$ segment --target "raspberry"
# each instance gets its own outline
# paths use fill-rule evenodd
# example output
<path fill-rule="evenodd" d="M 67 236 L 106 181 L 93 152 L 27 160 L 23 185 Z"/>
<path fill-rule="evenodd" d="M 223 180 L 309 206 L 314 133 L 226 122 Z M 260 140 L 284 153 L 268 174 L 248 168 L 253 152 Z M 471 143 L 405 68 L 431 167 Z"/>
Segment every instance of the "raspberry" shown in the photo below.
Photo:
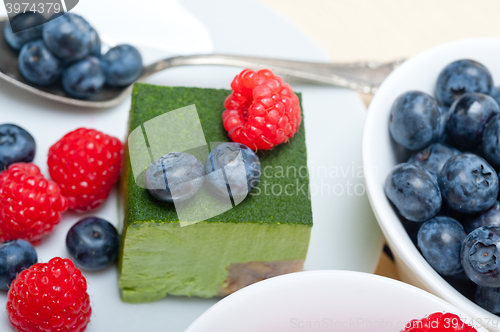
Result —
<path fill-rule="evenodd" d="M 430 315 L 419 320 L 415 319 L 407 323 L 405 327 L 404 332 L 478 332 L 475 328 L 469 325 L 462 321 L 460 317 L 456 315 L 451 313 L 447 313 L 437 312 Z"/>
<path fill-rule="evenodd" d="M 232 92 L 226 99 L 224 104 L 223 123 L 232 141 L 246 145 L 254 150 L 260 149 L 266 150 L 289 140 L 298 131 L 301 120 L 301 111 L 298 98 L 293 92 L 289 84 L 284 83 L 281 77 L 274 75 L 269 69 L 263 69 L 256 72 L 250 69 L 245 69 L 235 77 L 231 84 Z"/>
<path fill-rule="evenodd" d="M 81 212 L 97 208 L 106 200 L 113 186 L 117 181 L 119 177 L 124 149 L 121 141 L 115 137 L 109 136 L 93 129 L 80 128 L 67 134 L 49 149 L 48 162 L 50 176 L 60 186 L 62 194 L 67 197 L 70 209 Z"/>
<path fill-rule="evenodd" d="M 31 242 L 35 242 L 39 240 L 46 234 L 52 231 L 53 227 L 60 222 L 62 213 L 67 210 L 68 202 L 60 193 L 60 189 L 57 184 L 44 178 L 39 169 L 36 165 L 29 163 L 14 163 L 7 170 L 0 173 L 0 242 L 17 239 L 23 239 Z"/>
<path fill-rule="evenodd" d="M 86 279 L 70 260 L 57 257 L 52 259 L 47 263 L 38 263 L 21 272 L 13 282 L 7 296 L 7 311 L 11 323 L 18 332 L 79 332 L 84 331 L 90 319 L 91 311 Z"/>

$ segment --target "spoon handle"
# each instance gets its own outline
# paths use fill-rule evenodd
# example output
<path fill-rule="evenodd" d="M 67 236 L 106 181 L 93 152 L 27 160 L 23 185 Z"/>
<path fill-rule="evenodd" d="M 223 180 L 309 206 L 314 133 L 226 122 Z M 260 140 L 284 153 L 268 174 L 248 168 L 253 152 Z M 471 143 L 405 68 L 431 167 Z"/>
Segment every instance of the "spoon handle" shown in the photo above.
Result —
<path fill-rule="evenodd" d="M 214 54 L 206 54 L 202 55 L 194 55 L 170 57 L 145 66 L 141 78 L 147 77 L 155 73 L 172 67 L 194 65 L 219 65 L 258 69 L 266 67 L 286 77 L 291 77 L 313 82 L 348 88 L 363 93 L 374 94 L 385 78 L 398 66 L 405 60 L 401 60 L 386 63 L 374 62 L 338 63 L 329 63 L 307 62 L 267 58 L 231 55 Z"/>

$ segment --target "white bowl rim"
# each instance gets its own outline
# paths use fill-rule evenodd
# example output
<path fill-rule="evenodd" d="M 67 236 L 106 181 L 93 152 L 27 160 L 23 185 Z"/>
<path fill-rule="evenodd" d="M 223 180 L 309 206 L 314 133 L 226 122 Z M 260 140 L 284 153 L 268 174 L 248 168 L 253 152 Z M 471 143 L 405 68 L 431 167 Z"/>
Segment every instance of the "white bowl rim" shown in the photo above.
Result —
<path fill-rule="evenodd" d="M 430 292 L 451 303 L 475 318 L 482 317 L 500 318 L 482 308 L 461 294 L 439 275 L 427 262 L 420 253 L 411 240 L 393 209 L 381 209 L 377 207 L 389 204 L 388 200 L 377 182 L 377 175 L 385 178 L 386 174 L 377 174 L 375 168 L 369 166 L 372 161 L 370 151 L 373 147 L 371 137 L 378 130 L 370 125 L 381 113 L 376 111 L 388 106 L 384 101 L 386 87 L 399 79 L 399 73 L 403 70 L 450 48 L 463 47 L 471 47 L 479 44 L 490 43 L 500 44 L 500 37 L 481 37 L 458 40 L 446 43 L 433 47 L 418 54 L 405 61 L 402 65 L 392 72 L 382 84 L 370 104 L 364 128 L 362 142 L 362 162 L 365 175 L 366 188 L 371 206 L 387 241 L 392 249 L 396 249 L 395 255 L 416 273 L 422 286 Z"/>
<path fill-rule="evenodd" d="M 450 303 L 426 291 L 406 283 L 390 278 L 363 272 L 340 270 L 316 270 L 314 271 L 306 271 L 291 273 L 270 278 L 250 285 L 224 298 L 215 304 L 195 320 L 184 332 L 188 332 L 196 328 L 203 327 L 205 319 L 222 310 L 226 307 L 252 293 L 257 294 L 267 290 L 272 290 L 275 285 L 280 283 L 285 280 L 298 282 L 310 280 L 319 277 L 329 277 L 333 278 L 340 277 L 359 277 L 372 280 L 378 283 L 387 283 L 393 285 L 394 287 L 404 289 L 419 296 L 439 303 L 443 306 L 445 311 L 450 312 L 469 319 L 473 319 L 466 312 Z M 474 326 L 480 332 L 488 332 L 480 323 L 475 321 Z"/>

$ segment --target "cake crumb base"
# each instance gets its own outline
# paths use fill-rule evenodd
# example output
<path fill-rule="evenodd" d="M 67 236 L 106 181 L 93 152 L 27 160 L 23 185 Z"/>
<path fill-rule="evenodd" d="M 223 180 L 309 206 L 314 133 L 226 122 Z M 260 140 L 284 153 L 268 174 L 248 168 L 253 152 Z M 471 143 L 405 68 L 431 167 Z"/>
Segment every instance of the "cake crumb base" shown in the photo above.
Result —
<path fill-rule="evenodd" d="M 228 268 L 228 275 L 223 286 L 219 289 L 218 294 L 220 296 L 226 296 L 238 290 L 256 282 L 280 275 L 301 271 L 303 270 L 304 260 L 291 260 L 289 261 L 257 262 L 237 263 L 231 264 Z"/>

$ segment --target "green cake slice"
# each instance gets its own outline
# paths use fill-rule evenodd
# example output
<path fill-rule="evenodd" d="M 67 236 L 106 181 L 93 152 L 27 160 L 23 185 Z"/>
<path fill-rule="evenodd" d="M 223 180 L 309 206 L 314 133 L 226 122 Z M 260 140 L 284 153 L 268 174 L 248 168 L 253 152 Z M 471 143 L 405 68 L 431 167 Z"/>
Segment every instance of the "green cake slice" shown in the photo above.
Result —
<path fill-rule="evenodd" d="M 205 297 L 224 296 L 250 284 L 273 276 L 302 270 L 309 242 L 312 220 L 304 126 L 302 121 L 300 129 L 290 141 L 271 150 L 258 152 L 262 168 L 261 182 L 243 201 L 227 211 L 209 219 L 182 228 L 174 205 L 157 201 L 143 188 L 135 183 L 129 153 L 125 158 L 121 189 L 124 200 L 125 210 L 119 266 L 120 274 L 119 285 L 122 299 L 127 302 L 144 302 L 158 300 L 167 295 L 176 295 Z M 232 92 L 228 90 L 156 86 L 144 84 L 134 84 L 129 122 L 129 133 L 146 122 L 170 111 L 194 104 L 197 110 L 206 142 L 225 142 L 229 140 L 221 119 L 224 100 Z"/>

